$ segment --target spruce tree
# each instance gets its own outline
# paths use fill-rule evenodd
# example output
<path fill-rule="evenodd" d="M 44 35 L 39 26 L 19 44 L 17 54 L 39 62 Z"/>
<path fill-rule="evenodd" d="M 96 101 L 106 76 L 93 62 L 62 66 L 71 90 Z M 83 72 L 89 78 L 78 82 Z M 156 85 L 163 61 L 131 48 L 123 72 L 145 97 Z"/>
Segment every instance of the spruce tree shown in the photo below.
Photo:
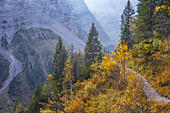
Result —
<path fill-rule="evenodd" d="M 59 86 L 58 88 L 61 90 L 60 88 L 62 88 L 62 78 L 63 80 L 62 75 L 62 73 L 64 69 L 64 65 L 66 60 L 67 60 L 68 56 L 68 53 L 65 47 L 65 45 L 64 45 L 62 40 L 60 36 L 59 38 L 59 42 L 58 40 L 55 50 L 55 52 L 53 58 L 53 62 L 52 69 L 54 72 L 54 78 L 57 83 L 58 87 Z"/>
<path fill-rule="evenodd" d="M 74 77 L 76 77 L 76 64 L 77 66 L 76 61 L 76 53 L 74 53 L 74 48 L 73 44 L 71 44 L 70 51 L 70 55 L 69 56 L 70 62 L 73 66 L 71 72 Z M 75 81 L 72 82 L 76 82 L 76 78 Z"/>
<path fill-rule="evenodd" d="M 167 0 L 139 0 L 137 12 L 138 12 L 136 23 L 135 34 L 135 39 L 137 43 L 141 43 L 140 42 L 145 40 L 146 38 L 146 42 L 149 43 L 148 40 L 152 38 L 157 38 L 161 39 L 162 37 L 167 38 L 169 34 L 169 12 L 168 7 L 170 4 L 170 2 Z"/>
<path fill-rule="evenodd" d="M 73 44 L 71 44 L 70 53 L 70 59 L 71 63 L 73 63 L 74 55 L 74 48 Z"/>
<path fill-rule="evenodd" d="M 130 31 L 130 27 L 132 27 L 130 25 L 131 21 L 130 21 L 135 13 L 135 12 L 131 3 L 130 0 L 128 0 L 127 3 L 127 5 L 126 5 L 122 15 L 121 16 L 121 36 L 120 36 L 122 41 L 123 39 L 128 46 L 129 47 L 133 46 L 132 45 L 132 41 L 133 43 L 132 38 L 132 31 Z"/>
<path fill-rule="evenodd" d="M 18 105 L 18 98 L 16 98 L 14 106 L 12 113 L 15 113 L 16 111 L 16 109 Z"/>
<path fill-rule="evenodd" d="M 136 23 L 136 27 L 135 34 L 136 42 L 139 43 L 139 42 L 149 38 L 153 37 L 153 27 L 154 21 L 153 23 L 154 19 L 153 12 L 155 8 L 155 0 L 139 0 L 137 12 L 138 12 Z"/>
<path fill-rule="evenodd" d="M 42 95 L 42 87 L 40 82 L 39 79 L 36 85 L 36 87 L 34 91 L 33 96 L 28 105 L 28 112 L 31 113 L 39 113 L 40 111 L 40 107 L 41 107 L 43 106 L 38 103 L 41 102 L 43 98 Z"/>
<path fill-rule="evenodd" d="M 98 39 L 98 35 L 99 35 L 98 31 L 97 31 L 95 26 L 93 22 L 92 25 L 92 26 L 89 33 L 88 34 L 88 39 L 86 43 L 85 50 L 84 48 L 85 54 L 85 58 L 86 66 L 90 66 L 93 61 L 94 61 L 95 57 L 96 57 L 101 53 L 102 47 L 102 46 L 99 40 Z"/>
<path fill-rule="evenodd" d="M 20 105 L 18 98 L 15 100 L 15 102 L 12 113 L 26 113 L 24 107 L 23 108 L 21 103 Z"/>
<path fill-rule="evenodd" d="M 154 30 L 153 32 L 157 31 L 155 32 L 157 32 L 156 34 L 156 38 L 162 39 L 160 38 L 166 38 L 168 39 L 170 33 L 169 30 L 170 19 L 169 18 L 170 13 L 169 10 L 170 2 L 167 0 L 161 0 L 163 1 L 159 0 L 155 0 L 155 3 L 153 7 L 154 7 L 154 19 L 153 30 Z"/>

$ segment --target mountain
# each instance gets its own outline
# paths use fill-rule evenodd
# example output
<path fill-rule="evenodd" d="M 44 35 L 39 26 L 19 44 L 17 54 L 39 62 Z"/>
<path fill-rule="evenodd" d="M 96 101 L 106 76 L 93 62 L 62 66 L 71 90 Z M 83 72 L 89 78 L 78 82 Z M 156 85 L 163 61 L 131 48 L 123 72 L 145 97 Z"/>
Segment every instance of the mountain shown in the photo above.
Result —
<path fill-rule="evenodd" d="M 95 18 L 91 12 L 90 14 L 87 6 L 84 1 L 85 0 L 70 0 L 73 8 L 72 13 L 77 15 L 76 18 L 77 22 L 81 25 L 84 31 L 88 32 L 90 27 L 91 27 L 91 24 L 88 24 L 94 22 L 97 29 L 99 33 L 99 38 L 103 45 L 104 46 L 112 45 L 111 41 L 110 43 L 110 39 L 107 35 L 103 29 L 100 25 L 98 21 Z"/>
<path fill-rule="evenodd" d="M 87 5 L 89 9 L 98 21 L 107 34 L 110 38 L 115 44 L 119 44 L 118 43 L 120 32 L 120 27 L 121 15 L 124 9 L 126 4 L 127 4 L 127 0 L 84 0 Z M 137 7 L 136 6 L 138 2 L 138 0 L 130 0 L 136 12 Z"/>
<path fill-rule="evenodd" d="M 79 49 L 83 52 L 88 32 L 90 29 L 92 21 L 93 23 L 94 21 L 100 34 L 99 38 L 103 45 L 107 46 L 112 44 L 109 38 L 93 15 L 91 13 L 86 5 L 83 0 L 0 0 L 0 63 L 3 66 L 0 66 L 0 73 L 0 112 L 11 112 L 13 106 L 15 101 L 16 97 L 18 97 L 20 102 L 24 105 L 26 105 L 31 97 L 36 84 L 39 79 L 43 83 L 49 71 L 51 74 L 52 57 L 55 50 L 55 46 L 58 40 L 58 37 L 61 36 L 67 48 L 73 43 L 75 50 Z"/>

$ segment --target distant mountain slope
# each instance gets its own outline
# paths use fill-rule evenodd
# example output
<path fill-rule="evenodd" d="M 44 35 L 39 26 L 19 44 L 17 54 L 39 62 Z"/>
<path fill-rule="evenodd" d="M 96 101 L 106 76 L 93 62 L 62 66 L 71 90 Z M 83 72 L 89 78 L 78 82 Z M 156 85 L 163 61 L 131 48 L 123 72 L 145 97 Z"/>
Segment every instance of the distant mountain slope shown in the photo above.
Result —
<path fill-rule="evenodd" d="M 54 0 L 51 1 L 47 0 L 33 0 L 26 1 L 28 0 L 17 1 L 9 0 L 5 0 L 0 2 L 0 12 L 2 12 L 0 15 L 0 30 L 1 32 L 5 32 L 7 34 L 8 38 L 7 39 L 9 43 L 13 36 L 13 35 L 17 29 L 21 27 L 21 26 L 25 26 L 26 28 L 33 27 L 42 27 L 51 29 L 52 31 L 57 33 L 63 37 L 63 39 L 67 39 L 72 38 L 77 40 L 75 47 L 78 46 L 77 49 L 79 48 L 83 50 L 84 46 L 84 42 L 78 39 L 78 35 L 82 32 L 81 27 L 78 31 L 77 24 L 73 21 L 72 23 L 72 16 L 70 13 L 71 9 L 69 5 L 65 0 L 60 1 Z M 64 40 L 71 45 L 71 41 L 74 42 L 71 40 Z M 69 29 L 68 25 L 72 27 Z M 76 31 L 76 33 L 72 32 L 73 31 Z M 71 32 L 70 29 L 72 30 Z M 67 36 L 69 35 L 70 37 Z"/>
<path fill-rule="evenodd" d="M 0 7 L 0 12 L 2 12 L 0 15 L 0 31 L 6 31 L 10 30 L 11 31 L 5 34 L 7 34 L 11 36 L 19 26 L 31 27 L 46 27 L 50 28 L 53 32 L 58 32 L 58 35 L 69 34 L 74 34 L 71 37 L 79 38 L 85 40 L 86 40 L 87 34 L 89 32 L 91 25 L 92 22 L 95 22 L 99 31 L 100 35 L 100 39 L 102 43 L 106 43 L 105 45 L 108 43 L 110 46 L 110 41 L 108 37 L 90 12 L 86 6 L 86 5 L 83 0 L 75 1 L 77 0 L 70 0 L 72 1 L 66 0 L 60 0 L 62 1 L 54 0 L 21 0 L 4 0 L 0 2 L 1 9 Z M 78 5 L 79 7 L 81 4 L 81 10 L 76 10 Z M 66 28 L 70 33 L 65 32 Z M 63 38 L 67 38 L 69 37 L 63 36 Z M 81 44 L 81 41 L 77 41 L 80 42 Z"/>
<path fill-rule="evenodd" d="M 99 38 L 103 45 L 104 46 L 112 45 L 113 44 L 110 40 L 110 39 L 107 35 L 103 29 L 100 25 L 99 23 L 93 15 L 89 10 L 87 6 L 84 1 L 85 0 L 70 0 L 72 5 L 73 10 L 72 11 L 73 14 L 77 14 L 75 16 L 77 23 L 79 23 L 80 24 L 82 29 L 87 32 L 89 32 L 90 29 L 89 29 L 91 26 L 91 24 L 88 24 L 94 22 L 97 29 L 99 33 Z"/>

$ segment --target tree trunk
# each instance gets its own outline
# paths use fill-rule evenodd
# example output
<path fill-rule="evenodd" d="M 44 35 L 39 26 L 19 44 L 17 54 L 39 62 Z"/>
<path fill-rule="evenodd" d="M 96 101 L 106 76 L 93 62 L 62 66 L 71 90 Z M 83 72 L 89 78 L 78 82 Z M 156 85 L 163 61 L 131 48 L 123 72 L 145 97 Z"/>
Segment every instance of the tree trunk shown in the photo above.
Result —
<path fill-rule="evenodd" d="M 72 84 L 71 73 L 70 75 L 70 88 L 71 98 L 72 100 Z"/>

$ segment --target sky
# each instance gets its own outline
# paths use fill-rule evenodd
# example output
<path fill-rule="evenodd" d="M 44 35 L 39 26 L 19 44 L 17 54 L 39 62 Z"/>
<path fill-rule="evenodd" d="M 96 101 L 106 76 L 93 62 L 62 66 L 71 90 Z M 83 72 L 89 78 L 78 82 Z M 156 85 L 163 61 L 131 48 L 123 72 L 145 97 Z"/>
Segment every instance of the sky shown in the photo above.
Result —
<path fill-rule="evenodd" d="M 106 12 L 106 10 L 110 12 L 111 11 L 116 14 L 120 15 L 124 8 L 127 2 L 127 0 L 84 0 L 88 7 L 91 12 L 100 12 L 98 11 L 102 12 L 102 10 Z M 132 4 L 134 7 L 135 10 L 136 8 L 136 7 L 138 0 L 130 0 Z"/>
<path fill-rule="evenodd" d="M 127 0 L 84 0 L 86 4 L 89 9 L 94 15 L 110 38 L 114 43 L 118 43 L 120 32 L 120 25 L 121 15 L 124 9 L 126 4 L 127 4 Z M 138 0 L 130 0 L 135 10 L 137 9 L 137 6 Z"/>

